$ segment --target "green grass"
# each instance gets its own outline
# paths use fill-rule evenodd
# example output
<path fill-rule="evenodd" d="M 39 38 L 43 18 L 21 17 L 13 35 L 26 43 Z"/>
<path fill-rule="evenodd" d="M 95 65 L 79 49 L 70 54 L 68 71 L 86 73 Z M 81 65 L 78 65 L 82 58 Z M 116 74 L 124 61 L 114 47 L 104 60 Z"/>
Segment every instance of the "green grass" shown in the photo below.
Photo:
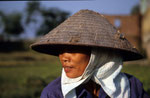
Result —
<path fill-rule="evenodd" d="M 61 72 L 61 66 L 57 57 L 42 54 L 31 51 L 29 52 L 19 52 L 11 53 L 5 54 L 7 53 L 1 53 L 0 56 L 0 98 L 39 98 L 41 92 L 44 87 L 51 81 L 60 76 Z M 141 66 L 137 64 L 128 64 L 127 66 L 123 66 L 123 70 L 122 71 L 133 75 L 139 79 L 144 84 L 144 88 L 146 91 L 150 90 L 150 66 Z"/>
<path fill-rule="evenodd" d="M 27 53 L 19 53 L 1 54 L 0 57 L 0 97 L 3 98 L 37 98 L 38 95 L 38 98 L 44 86 L 54 79 L 59 76 L 61 72 L 61 67 L 58 58 L 52 56 L 39 54 L 30 52 L 25 52 Z M 24 58 L 28 58 L 29 59 L 24 59 Z M 34 85 L 35 85 L 35 87 L 31 86 Z M 35 93 L 38 93 L 36 96 Z M 41 83 L 43 83 L 44 81 L 44 84 Z M 8 60 L 7 58 L 8 56 Z M 38 83 L 39 81 L 40 83 Z M 39 86 L 40 84 L 40 88 Z"/>

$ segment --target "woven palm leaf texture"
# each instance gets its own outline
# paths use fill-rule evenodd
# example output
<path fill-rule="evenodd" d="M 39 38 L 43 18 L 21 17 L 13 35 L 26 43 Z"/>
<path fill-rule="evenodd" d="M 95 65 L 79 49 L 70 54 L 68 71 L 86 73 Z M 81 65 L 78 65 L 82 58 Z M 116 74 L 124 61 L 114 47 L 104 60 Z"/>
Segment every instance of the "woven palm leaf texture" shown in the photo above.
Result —
<path fill-rule="evenodd" d="M 123 58 L 124 61 L 137 60 L 142 58 L 142 55 L 138 52 L 136 48 L 134 48 L 126 38 L 104 17 L 100 14 L 96 12 L 89 10 L 80 10 L 80 11 L 71 16 L 62 23 L 55 28 L 47 34 L 39 39 L 39 40 L 31 45 L 31 48 L 36 51 L 43 53 L 49 54 L 57 56 L 62 48 L 65 47 L 73 46 L 77 47 L 81 46 L 82 47 L 95 47 L 107 49 L 112 49 L 121 54 Z"/>

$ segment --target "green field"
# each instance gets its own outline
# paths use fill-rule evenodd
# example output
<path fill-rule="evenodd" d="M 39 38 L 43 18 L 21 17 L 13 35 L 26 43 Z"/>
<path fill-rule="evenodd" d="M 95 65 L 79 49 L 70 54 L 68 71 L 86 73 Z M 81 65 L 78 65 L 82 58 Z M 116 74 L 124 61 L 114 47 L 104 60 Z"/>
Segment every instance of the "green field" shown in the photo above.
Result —
<path fill-rule="evenodd" d="M 53 56 L 45 55 L 31 51 L 29 52 L 24 52 L 4 53 L 0 53 L 0 98 L 39 98 L 41 92 L 44 87 L 51 81 L 60 75 L 61 71 L 61 67 L 58 58 Z M 143 64 L 143 66 L 142 67 L 140 63 L 136 64 L 137 63 L 131 64 L 129 63 L 124 66 L 122 71 L 133 75 L 137 77 L 139 80 L 143 82 L 144 88 L 150 95 L 150 66 L 147 65 L 149 64 Z"/>

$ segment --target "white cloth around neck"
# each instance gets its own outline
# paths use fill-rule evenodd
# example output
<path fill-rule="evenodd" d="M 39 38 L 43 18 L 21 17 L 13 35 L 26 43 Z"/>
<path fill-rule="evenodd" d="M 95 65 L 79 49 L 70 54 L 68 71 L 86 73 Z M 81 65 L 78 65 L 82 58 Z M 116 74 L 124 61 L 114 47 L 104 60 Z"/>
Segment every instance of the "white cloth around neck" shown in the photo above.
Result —
<path fill-rule="evenodd" d="M 91 56 L 88 64 L 83 74 L 79 77 L 75 78 L 71 78 L 67 77 L 64 71 L 64 69 L 62 69 L 61 85 L 62 91 L 64 98 L 76 98 L 76 95 L 75 88 L 91 79 L 95 82 L 100 85 L 109 97 L 114 98 L 129 98 L 130 96 L 130 89 L 129 82 L 126 76 L 122 73 L 120 73 L 120 72 L 122 68 L 122 58 L 118 55 L 113 52 L 109 52 L 104 50 L 100 50 L 97 48 L 93 48 L 91 52 Z"/>

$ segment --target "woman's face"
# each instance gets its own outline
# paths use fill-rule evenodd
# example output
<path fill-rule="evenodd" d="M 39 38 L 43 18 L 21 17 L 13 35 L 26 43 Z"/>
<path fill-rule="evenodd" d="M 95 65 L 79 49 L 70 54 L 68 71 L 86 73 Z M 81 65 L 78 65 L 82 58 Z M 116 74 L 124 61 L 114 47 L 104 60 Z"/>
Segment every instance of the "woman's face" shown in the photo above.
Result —
<path fill-rule="evenodd" d="M 75 78 L 81 76 L 83 73 L 85 69 L 88 64 L 90 57 L 90 53 L 91 53 L 89 49 L 85 49 L 82 48 L 78 49 L 65 49 L 59 54 L 59 58 L 63 68 L 64 68 L 65 74 L 66 72 L 67 77 L 71 78 Z"/>

